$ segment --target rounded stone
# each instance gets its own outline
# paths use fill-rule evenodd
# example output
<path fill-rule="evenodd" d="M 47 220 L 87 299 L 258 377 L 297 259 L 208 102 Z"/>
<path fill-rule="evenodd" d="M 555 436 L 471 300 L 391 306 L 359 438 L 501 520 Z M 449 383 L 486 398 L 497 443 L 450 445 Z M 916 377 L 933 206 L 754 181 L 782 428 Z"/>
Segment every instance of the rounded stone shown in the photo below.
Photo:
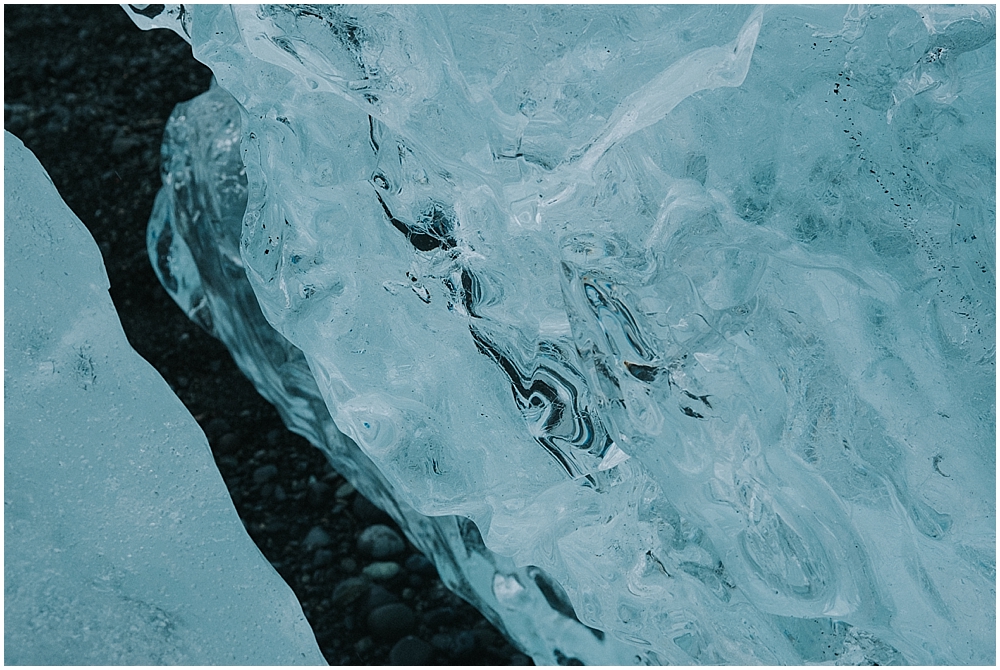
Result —
<path fill-rule="evenodd" d="M 401 569 L 397 563 L 391 562 L 375 562 L 365 567 L 361 572 L 374 581 L 388 581 L 400 573 Z"/>
<path fill-rule="evenodd" d="M 433 648 L 422 639 L 409 635 L 399 640 L 393 647 L 390 653 L 389 658 L 391 665 L 403 665 L 408 666 L 427 665 L 433 654 Z"/>
<path fill-rule="evenodd" d="M 398 603 L 399 599 L 392 593 L 380 585 L 376 584 L 371 586 L 364 604 L 364 612 L 369 613 L 380 606 L 392 603 Z"/>
<path fill-rule="evenodd" d="M 339 582 L 335 588 L 331 597 L 331 601 L 339 606 L 347 605 L 355 601 L 367 592 L 369 588 L 369 584 L 368 580 L 358 577 L 350 577 Z"/>
<path fill-rule="evenodd" d="M 455 657 L 459 657 L 467 655 L 474 651 L 476 647 L 476 639 L 471 631 L 462 631 L 453 635 L 449 654 Z"/>
<path fill-rule="evenodd" d="M 413 554 L 406 559 L 405 564 L 405 568 L 410 572 L 423 577 L 437 577 L 437 569 L 431 561 L 421 554 Z"/>
<path fill-rule="evenodd" d="M 231 425 L 224 419 L 217 417 L 208 422 L 204 429 L 205 434 L 211 442 L 218 439 L 223 435 L 231 432 Z"/>
<path fill-rule="evenodd" d="M 427 611 L 423 615 L 423 620 L 424 624 L 433 629 L 449 625 L 456 618 L 456 612 L 452 608 L 446 607 L 442 607 Z"/>
<path fill-rule="evenodd" d="M 218 442 L 218 448 L 225 452 L 233 452 L 237 451 L 240 445 L 240 438 L 235 434 L 230 432 L 223 435 Z M 275 468 L 275 474 L 277 474 L 277 469 Z M 267 467 L 273 467 L 275 466 L 264 466 Z"/>
<path fill-rule="evenodd" d="M 308 484 L 309 494 L 309 499 L 310 503 L 316 506 L 321 506 L 326 502 L 330 489 L 329 485 L 323 482 L 315 480 L 315 478 L 310 478 Z"/>
<path fill-rule="evenodd" d="M 255 483 L 260 484 L 268 482 L 278 475 L 278 469 L 274 464 L 270 464 L 259 467 L 253 472 L 253 479 Z"/>
<path fill-rule="evenodd" d="M 372 503 L 362 495 L 355 495 L 352 510 L 355 516 L 364 523 L 374 524 L 377 523 L 385 523 L 391 521 L 390 516 Z"/>
<path fill-rule="evenodd" d="M 372 634 L 380 638 L 390 641 L 397 639 L 412 632 L 416 624 L 416 616 L 408 606 L 398 603 L 394 603 L 379 606 L 368 615 L 368 627 Z"/>
<path fill-rule="evenodd" d="M 389 527 L 381 524 L 377 524 L 368 527 L 359 536 L 357 544 L 359 552 L 363 554 L 379 560 L 399 555 L 405 550 L 405 544 L 399 534 Z"/>
<path fill-rule="evenodd" d="M 481 621 L 471 632 L 472 640 L 472 645 L 484 648 L 495 646 L 501 646 L 505 641 L 496 630 L 485 621 Z"/>
<path fill-rule="evenodd" d="M 315 552 L 313 560 L 313 565 L 316 567 L 324 567 L 332 564 L 334 556 L 333 552 L 327 549 L 320 549 Z"/>
<path fill-rule="evenodd" d="M 328 533 L 322 528 L 318 526 L 314 526 L 309 532 L 303 542 L 303 546 L 306 550 L 310 550 L 328 546 L 332 541 Z"/>

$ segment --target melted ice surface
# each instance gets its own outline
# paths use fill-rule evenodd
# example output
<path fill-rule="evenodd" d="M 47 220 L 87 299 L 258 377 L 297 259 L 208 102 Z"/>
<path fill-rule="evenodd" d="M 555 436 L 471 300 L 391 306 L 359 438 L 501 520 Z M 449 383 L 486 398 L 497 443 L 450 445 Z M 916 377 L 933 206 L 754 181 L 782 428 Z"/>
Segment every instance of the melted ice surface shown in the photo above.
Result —
<path fill-rule="evenodd" d="M 249 189 L 239 252 L 266 320 L 303 354 L 336 426 L 374 463 L 399 500 L 424 515 L 459 515 L 475 521 L 489 550 L 522 566 L 537 566 L 562 585 L 579 619 L 668 663 L 838 662 L 987 663 L 995 658 L 995 14 L 994 8 L 824 7 L 361 7 L 310 9 L 241 6 L 173 8 L 151 23 L 177 28 L 242 108 L 242 149 Z M 517 591 L 501 578 L 495 595 Z"/>

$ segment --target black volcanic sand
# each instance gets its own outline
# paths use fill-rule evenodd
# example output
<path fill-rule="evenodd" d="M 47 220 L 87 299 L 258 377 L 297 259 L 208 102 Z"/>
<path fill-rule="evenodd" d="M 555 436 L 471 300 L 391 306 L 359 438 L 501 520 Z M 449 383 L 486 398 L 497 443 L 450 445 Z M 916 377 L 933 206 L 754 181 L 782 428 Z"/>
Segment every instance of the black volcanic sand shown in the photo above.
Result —
<path fill-rule="evenodd" d="M 398 575 L 377 584 L 362 576 L 362 570 L 375 560 L 358 552 L 358 537 L 368 526 L 381 523 L 399 531 L 381 511 L 357 494 L 308 442 L 286 430 L 277 414 L 240 373 L 224 346 L 189 321 L 158 283 L 145 253 L 145 227 L 159 183 L 159 149 L 165 123 L 175 104 L 200 94 L 209 87 L 211 72 L 192 58 L 189 46 L 171 31 L 139 31 L 118 6 L 5 6 L 5 128 L 22 140 L 47 170 L 63 198 L 91 232 L 102 251 L 111 284 L 110 292 L 131 345 L 159 371 L 204 429 L 240 517 L 258 547 L 295 592 L 330 664 L 531 664 L 478 611 L 448 591 L 408 541 L 402 552 L 386 559 L 402 567 Z"/>

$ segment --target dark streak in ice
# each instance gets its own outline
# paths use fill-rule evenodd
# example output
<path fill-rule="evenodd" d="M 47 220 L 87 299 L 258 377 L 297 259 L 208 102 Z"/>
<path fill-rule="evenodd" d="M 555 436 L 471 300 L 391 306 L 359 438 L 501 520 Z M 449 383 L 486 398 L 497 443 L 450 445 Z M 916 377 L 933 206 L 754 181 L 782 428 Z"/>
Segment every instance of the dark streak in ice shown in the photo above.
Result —
<path fill-rule="evenodd" d="M 703 415 L 693 410 L 691 407 L 681 406 L 681 411 L 687 416 L 699 419 L 703 419 L 704 417 Z"/>
<path fill-rule="evenodd" d="M 378 142 L 375 138 L 375 129 L 373 116 L 369 115 L 368 117 L 369 125 L 369 136 L 370 142 L 374 152 L 378 153 L 380 144 Z"/>
<path fill-rule="evenodd" d="M 461 274 L 462 291 L 463 302 L 466 309 L 470 316 L 474 318 L 482 318 L 475 312 L 482 298 L 482 288 L 479 279 L 467 269 L 463 268 Z"/>
<path fill-rule="evenodd" d="M 147 18 L 152 19 L 157 17 L 165 10 L 165 4 L 149 4 L 143 9 L 139 9 L 137 5 L 131 4 L 128 6 L 136 13 Z"/>
<path fill-rule="evenodd" d="M 446 250 L 456 247 L 456 242 L 451 233 L 452 222 L 442 208 L 435 203 L 430 208 L 423 216 L 424 229 L 415 224 L 409 224 L 395 217 L 380 194 L 376 190 L 376 196 L 386 216 L 395 228 L 405 235 L 413 247 L 420 251 L 431 251 L 438 248 Z M 375 175 L 374 180 L 381 175 Z"/>
<path fill-rule="evenodd" d="M 535 366 L 528 372 L 516 363 L 474 326 L 470 324 L 470 331 L 479 351 L 496 362 L 511 382 L 513 396 L 518 408 L 525 417 L 537 426 L 540 418 L 543 435 L 533 436 L 560 464 L 572 478 L 585 474 L 572 456 L 575 451 L 597 452 L 602 457 L 612 443 L 599 418 L 581 406 L 577 386 L 568 379 L 569 375 L 577 377 L 582 385 L 582 377 L 568 366 L 561 353 L 554 344 L 544 341 L 539 343 Z M 566 372 L 556 369 L 556 365 L 567 368 Z M 546 362 L 537 363 L 538 358 Z"/>
<path fill-rule="evenodd" d="M 644 382 L 651 383 L 655 380 L 659 372 L 659 368 L 641 364 L 632 363 L 628 361 L 624 361 L 624 365 L 630 374 L 637 379 Z"/>
<path fill-rule="evenodd" d="M 708 400 L 709 395 L 696 395 L 684 389 L 683 393 L 689 398 L 694 400 L 698 400 L 705 404 L 708 408 L 712 409 L 712 406 Z"/>

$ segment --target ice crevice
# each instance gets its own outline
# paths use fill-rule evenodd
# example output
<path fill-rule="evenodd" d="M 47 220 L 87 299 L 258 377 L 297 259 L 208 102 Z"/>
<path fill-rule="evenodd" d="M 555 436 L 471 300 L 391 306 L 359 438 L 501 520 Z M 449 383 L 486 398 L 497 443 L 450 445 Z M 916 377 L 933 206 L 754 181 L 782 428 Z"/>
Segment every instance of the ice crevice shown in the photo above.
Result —
<path fill-rule="evenodd" d="M 454 589 L 475 604 L 539 662 L 634 663 L 991 663 L 995 656 L 995 119 L 995 13 L 991 8 L 829 7 L 258 7 L 166 6 L 159 12 L 130 10 L 137 25 L 177 29 L 215 74 L 218 85 L 175 111 L 164 141 L 164 185 L 148 230 L 151 257 L 164 285 L 189 314 L 225 342 L 257 388 L 365 494 L 388 510 Z"/>

